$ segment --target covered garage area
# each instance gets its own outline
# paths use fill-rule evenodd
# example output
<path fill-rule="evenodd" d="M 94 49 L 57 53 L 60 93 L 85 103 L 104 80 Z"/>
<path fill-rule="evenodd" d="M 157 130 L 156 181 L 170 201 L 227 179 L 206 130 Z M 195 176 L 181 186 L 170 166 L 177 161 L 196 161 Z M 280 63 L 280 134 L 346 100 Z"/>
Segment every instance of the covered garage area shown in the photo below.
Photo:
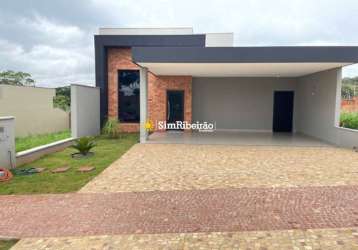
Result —
<path fill-rule="evenodd" d="M 216 129 L 219 131 L 227 131 L 231 130 L 243 132 L 272 132 L 273 125 L 274 103 L 274 97 L 275 91 L 291 91 L 295 94 L 297 87 L 297 79 L 285 77 L 281 78 L 263 77 L 214 77 L 210 78 L 206 77 L 194 77 L 192 82 L 193 94 L 193 121 L 206 121 L 216 123 Z M 296 106 L 292 105 L 293 110 Z"/>
<path fill-rule="evenodd" d="M 330 144 L 337 144 L 337 128 L 339 124 L 341 80 L 341 70 L 343 66 L 354 63 L 357 59 L 357 49 L 353 47 L 235 47 L 231 48 L 133 48 L 133 59 L 144 68 L 156 75 L 187 76 L 192 76 L 192 122 L 211 122 L 216 124 L 216 131 L 210 135 L 205 135 L 206 139 L 215 136 L 220 142 L 220 135 L 227 133 L 224 137 L 245 141 L 243 133 L 248 133 L 252 136 L 248 144 L 258 145 L 268 143 L 277 144 L 276 138 L 284 138 L 285 143 L 294 141 L 300 143 L 308 138 L 315 144 L 324 142 Z M 204 137 L 204 135 L 170 135 L 172 141 L 178 142 L 188 140 L 183 138 Z M 159 138 L 168 138 L 168 135 L 158 135 L 150 137 L 153 142 Z M 271 132 L 290 132 L 290 135 L 277 135 Z M 237 133 L 240 137 L 235 137 L 233 133 Z"/>

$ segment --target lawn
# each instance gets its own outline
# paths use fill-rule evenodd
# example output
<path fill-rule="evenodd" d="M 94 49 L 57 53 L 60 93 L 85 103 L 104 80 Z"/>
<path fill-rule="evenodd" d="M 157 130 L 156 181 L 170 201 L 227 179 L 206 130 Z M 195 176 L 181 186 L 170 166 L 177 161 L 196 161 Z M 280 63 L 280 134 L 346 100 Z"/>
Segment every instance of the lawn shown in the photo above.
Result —
<path fill-rule="evenodd" d="M 64 131 L 55 133 L 51 133 L 39 135 L 33 135 L 25 137 L 17 138 L 16 139 L 16 152 L 20 152 L 35 147 L 51 143 L 57 141 L 65 139 L 70 137 L 71 135 L 70 131 L 66 130 L 68 131 Z"/>
<path fill-rule="evenodd" d="M 354 129 L 358 129 L 358 112 L 342 112 L 340 118 L 340 126 L 347 128 Z"/>
<path fill-rule="evenodd" d="M 6 250 L 10 249 L 13 245 L 15 245 L 18 240 L 0 240 L 0 250 Z"/>
<path fill-rule="evenodd" d="M 46 156 L 29 164 L 25 165 L 19 168 L 38 167 L 43 167 L 47 170 L 38 174 L 23 176 L 15 176 L 10 182 L 0 183 L 0 194 L 29 194 L 52 193 L 60 193 L 73 192 L 77 191 L 102 171 L 113 162 L 121 156 L 133 145 L 138 142 L 138 134 L 123 134 L 121 139 L 107 139 L 99 136 L 96 140 L 97 146 L 92 150 L 95 154 L 89 158 L 81 159 L 72 159 L 70 154 L 76 152 L 71 147 L 59 152 Z M 69 171 L 62 173 L 53 174 L 50 170 L 61 166 L 67 166 L 71 167 Z M 93 172 L 81 173 L 77 172 L 77 169 L 82 166 L 93 166 L 96 168 Z"/>

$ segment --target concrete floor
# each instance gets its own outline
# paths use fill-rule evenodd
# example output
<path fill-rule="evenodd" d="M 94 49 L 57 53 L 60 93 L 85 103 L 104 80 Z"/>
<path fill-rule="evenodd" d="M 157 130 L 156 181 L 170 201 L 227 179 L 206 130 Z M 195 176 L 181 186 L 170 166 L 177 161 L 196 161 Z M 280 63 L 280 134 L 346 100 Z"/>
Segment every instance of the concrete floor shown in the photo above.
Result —
<path fill-rule="evenodd" d="M 182 144 L 202 144 L 225 145 L 238 145 L 261 146 L 293 146 L 316 147 L 326 147 L 331 145 L 318 139 L 301 134 L 295 133 L 282 133 L 260 132 L 234 132 L 230 131 L 200 132 L 191 132 L 172 131 L 168 132 L 156 132 L 150 135 L 148 143 Z"/>

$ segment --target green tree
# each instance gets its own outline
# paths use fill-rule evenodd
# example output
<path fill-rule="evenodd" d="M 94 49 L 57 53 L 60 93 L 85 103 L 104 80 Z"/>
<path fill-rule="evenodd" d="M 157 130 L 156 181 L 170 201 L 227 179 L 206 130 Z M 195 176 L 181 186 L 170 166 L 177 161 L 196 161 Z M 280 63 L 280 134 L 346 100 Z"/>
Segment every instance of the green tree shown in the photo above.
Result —
<path fill-rule="evenodd" d="M 350 78 L 351 77 L 346 77 L 342 79 L 342 98 L 345 99 L 350 99 L 355 96 L 358 96 L 358 77 L 354 77 Z"/>
<path fill-rule="evenodd" d="M 6 70 L 8 71 L 0 71 L 0 84 L 14 85 L 17 86 L 32 86 L 35 84 L 35 80 L 33 80 L 31 74 L 24 72 L 18 71 L 18 72 L 10 70 Z"/>
<path fill-rule="evenodd" d="M 342 85 L 342 98 L 345 99 L 351 99 L 354 95 L 354 90 L 352 86 L 353 85 L 344 84 L 346 85 Z"/>
<path fill-rule="evenodd" d="M 56 88 L 56 95 L 53 100 L 54 107 L 60 108 L 61 109 L 65 111 L 69 111 L 70 109 L 70 105 L 71 101 L 70 94 L 71 91 L 70 86 L 64 86 L 66 87 L 62 87 Z"/>

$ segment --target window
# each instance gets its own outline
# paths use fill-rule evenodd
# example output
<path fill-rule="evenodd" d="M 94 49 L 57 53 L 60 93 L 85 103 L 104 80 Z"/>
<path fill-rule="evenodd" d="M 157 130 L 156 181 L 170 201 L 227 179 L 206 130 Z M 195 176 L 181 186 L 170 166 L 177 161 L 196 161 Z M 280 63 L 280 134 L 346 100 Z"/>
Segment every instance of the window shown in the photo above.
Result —
<path fill-rule="evenodd" d="M 119 70 L 118 73 L 118 102 L 119 100 L 118 110 L 119 120 L 122 122 L 140 122 L 140 100 L 139 93 L 140 89 L 139 76 L 139 70 Z"/>

